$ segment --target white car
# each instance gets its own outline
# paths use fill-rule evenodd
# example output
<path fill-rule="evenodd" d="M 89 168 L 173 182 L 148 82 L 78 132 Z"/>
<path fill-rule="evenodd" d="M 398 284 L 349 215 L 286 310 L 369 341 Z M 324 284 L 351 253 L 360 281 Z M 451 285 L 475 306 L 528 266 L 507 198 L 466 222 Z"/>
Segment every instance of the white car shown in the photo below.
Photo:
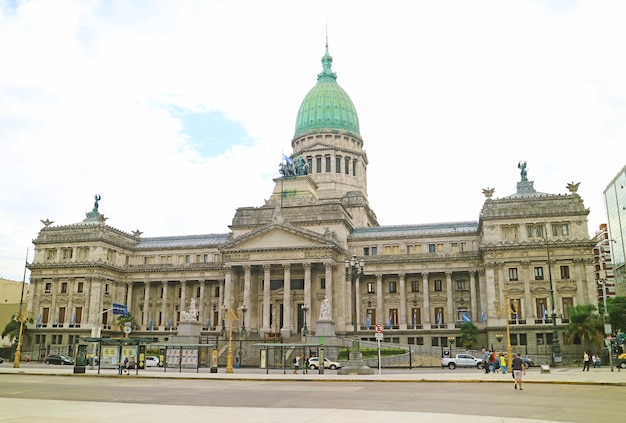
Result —
<path fill-rule="evenodd" d="M 160 362 L 159 358 L 155 356 L 146 356 L 145 365 L 147 367 L 155 367 L 159 366 Z"/>
<path fill-rule="evenodd" d="M 341 368 L 341 364 L 337 362 L 331 361 L 328 358 L 324 358 L 324 368 L 334 370 L 339 369 Z M 319 358 L 317 357 L 313 357 L 309 359 L 309 369 L 315 370 L 315 369 L 319 368 Z"/>

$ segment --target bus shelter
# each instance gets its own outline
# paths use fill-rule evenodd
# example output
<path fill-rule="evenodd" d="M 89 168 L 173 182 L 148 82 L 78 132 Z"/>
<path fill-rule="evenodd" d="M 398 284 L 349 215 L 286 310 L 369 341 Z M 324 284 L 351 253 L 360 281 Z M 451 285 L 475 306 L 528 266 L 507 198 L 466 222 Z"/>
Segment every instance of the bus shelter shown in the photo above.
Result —
<path fill-rule="evenodd" d="M 86 342 L 97 343 L 97 353 L 98 375 L 102 367 L 107 368 L 116 368 L 121 369 L 124 358 L 135 358 L 136 364 L 135 369 L 137 375 L 139 369 L 145 368 L 146 346 L 155 342 L 154 338 L 137 338 L 133 337 L 123 338 L 109 338 L 105 337 L 97 338 L 92 338 L 89 337 L 80 339 Z M 81 358 L 86 355 L 85 351 L 80 354 Z M 85 362 L 89 360 L 84 357 Z"/>
<path fill-rule="evenodd" d="M 293 350 L 295 354 L 309 355 L 309 357 L 314 350 L 317 357 L 320 357 L 320 363 L 319 372 L 324 373 L 323 363 L 324 357 L 324 344 L 318 343 L 256 343 L 252 345 L 260 348 L 260 368 L 266 368 L 266 374 L 269 374 L 269 369 L 271 365 L 279 364 L 282 368 L 284 373 L 286 373 L 288 365 L 286 356 L 288 351 Z"/>
<path fill-rule="evenodd" d="M 179 373 L 184 369 L 195 369 L 199 373 L 200 363 L 204 361 L 214 361 L 213 365 L 217 367 L 217 360 L 209 353 L 217 348 L 217 343 L 185 344 L 164 343 L 166 344 L 152 344 L 152 346 L 158 347 L 160 364 L 165 373 L 169 368 L 178 369 Z"/>

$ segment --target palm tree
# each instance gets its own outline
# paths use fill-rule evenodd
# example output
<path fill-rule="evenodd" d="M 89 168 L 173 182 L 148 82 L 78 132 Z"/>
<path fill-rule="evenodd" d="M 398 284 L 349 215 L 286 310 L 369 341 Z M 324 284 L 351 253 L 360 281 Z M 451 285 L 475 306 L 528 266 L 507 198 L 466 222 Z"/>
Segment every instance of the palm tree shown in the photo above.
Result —
<path fill-rule="evenodd" d="M 602 317 L 598 314 L 595 306 L 591 304 L 576 305 L 569 308 L 569 322 L 565 328 L 564 337 L 565 342 L 569 344 L 579 341 L 581 345 L 590 344 L 596 347 L 600 347 L 603 340 L 603 322 Z"/>
<path fill-rule="evenodd" d="M 477 338 L 478 328 L 471 322 L 466 322 L 461 325 L 460 330 L 460 341 L 461 345 L 467 349 L 471 348 L 477 342 Z"/>
<path fill-rule="evenodd" d="M 129 322 L 133 328 L 136 324 L 136 320 L 135 317 L 130 314 L 125 315 L 127 316 L 120 315 L 117 319 L 118 323 L 118 327 L 120 331 L 123 331 L 125 324 L 125 323 Z"/>

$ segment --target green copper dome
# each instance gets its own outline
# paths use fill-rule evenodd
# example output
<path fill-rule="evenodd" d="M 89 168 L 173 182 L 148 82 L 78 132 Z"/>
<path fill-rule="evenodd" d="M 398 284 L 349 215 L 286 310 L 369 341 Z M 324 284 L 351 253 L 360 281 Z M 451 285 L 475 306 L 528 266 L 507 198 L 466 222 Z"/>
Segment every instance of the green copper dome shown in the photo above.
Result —
<path fill-rule="evenodd" d="M 340 131 L 356 137 L 360 138 L 359 124 L 356 110 L 349 96 L 336 82 L 336 74 L 331 70 L 332 58 L 328 52 L 328 44 L 322 60 L 323 70 L 318 76 L 318 82 L 308 93 L 301 104 L 297 117 L 294 139 L 304 135 L 326 131 Z"/>

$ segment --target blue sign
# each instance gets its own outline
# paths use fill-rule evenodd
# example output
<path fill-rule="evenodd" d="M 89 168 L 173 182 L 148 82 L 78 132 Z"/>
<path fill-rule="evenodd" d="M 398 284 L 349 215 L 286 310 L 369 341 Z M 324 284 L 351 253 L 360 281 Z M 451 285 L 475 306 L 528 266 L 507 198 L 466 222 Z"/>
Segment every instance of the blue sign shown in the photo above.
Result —
<path fill-rule="evenodd" d="M 112 306 L 112 310 L 114 315 L 118 315 L 127 316 L 128 314 L 128 310 L 126 305 L 113 303 Z"/>

